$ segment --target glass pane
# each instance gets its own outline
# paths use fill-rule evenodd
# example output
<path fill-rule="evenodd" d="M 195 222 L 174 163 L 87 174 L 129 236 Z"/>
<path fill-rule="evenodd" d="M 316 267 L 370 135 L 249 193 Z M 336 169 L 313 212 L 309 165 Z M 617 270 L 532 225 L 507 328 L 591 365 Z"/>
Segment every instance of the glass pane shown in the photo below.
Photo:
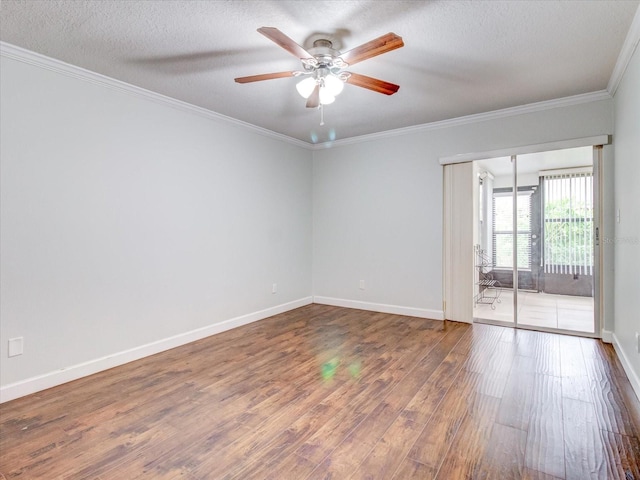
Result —
<path fill-rule="evenodd" d="M 513 227 L 513 200 L 511 194 L 497 195 L 494 196 L 494 222 L 493 227 L 495 231 L 511 232 Z"/>
<path fill-rule="evenodd" d="M 495 239 L 495 268 L 508 269 L 513 268 L 513 235 L 510 231 L 509 233 L 504 233 L 496 234 Z"/>
<path fill-rule="evenodd" d="M 518 283 L 518 325 L 542 329 L 559 329 L 593 333 L 595 329 L 592 291 L 593 281 L 593 225 L 592 176 L 590 170 L 592 162 L 592 149 L 588 147 L 517 156 L 518 189 L 532 188 L 531 201 L 531 225 L 530 246 L 531 267 L 529 271 L 520 268 Z M 519 233 L 518 238 L 518 264 L 524 255 Z"/>
<path fill-rule="evenodd" d="M 585 274 L 591 274 L 594 262 L 593 241 L 593 194 L 592 190 L 593 178 L 590 173 L 576 173 L 568 170 L 561 173 L 548 175 L 544 177 L 545 196 L 544 200 L 545 224 L 545 272 L 550 273 Z"/>
<path fill-rule="evenodd" d="M 476 247 L 474 307 L 474 318 L 480 321 L 512 325 L 514 321 L 512 292 L 510 288 L 513 284 L 513 171 L 510 156 L 474 162 L 477 183 L 477 188 L 474 192 L 476 207 Z"/>
<path fill-rule="evenodd" d="M 529 232 L 531 229 L 530 206 L 530 193 L 526 192 L 528 193 L 518 195 L 517 210 L 517 227 L 518 231 L 525 231 Z"/>

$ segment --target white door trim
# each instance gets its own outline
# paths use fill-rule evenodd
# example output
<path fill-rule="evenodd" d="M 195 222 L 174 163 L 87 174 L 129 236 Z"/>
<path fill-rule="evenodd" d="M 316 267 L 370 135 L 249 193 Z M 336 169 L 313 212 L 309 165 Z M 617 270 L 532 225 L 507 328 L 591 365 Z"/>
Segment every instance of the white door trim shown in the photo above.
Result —
<path fill-rule="evenodd" d="M 441 157 L 438 162 L 442 165 L 452 164 L 499 157 L 508 157 L 514 155 L 519 155 L 571 148 L 602 145 L 606 145 L 611 143 L 611 136 L 607 134 L 575 139 L 557 141 L 540 144 L 519 146 L 488 151 L 467 153 Z"/>

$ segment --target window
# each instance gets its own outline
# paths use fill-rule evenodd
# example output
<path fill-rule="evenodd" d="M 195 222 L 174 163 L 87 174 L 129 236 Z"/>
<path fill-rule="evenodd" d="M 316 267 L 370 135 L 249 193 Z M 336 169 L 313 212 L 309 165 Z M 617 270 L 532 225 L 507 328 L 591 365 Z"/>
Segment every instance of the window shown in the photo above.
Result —
<path fill-rule="evenodd" d="M 593 241 L 593 177 L 591 173 L 569 173 L 558 175 L 544 176 L 544 204 L 543 208 L 544 222 L 544 265 L 545 273 L 592 275 L 594 262 Z"/>
<path fill-rule="evenodd" d="M 513 195 L 512 191 L 504 192 L 493 191 L 493 250 L 494 268 L 501 269 L 513 269 Z M 517 264 L 518 270 L 531 270 L 531 191 L 518 192 L 517 205 Z"/>

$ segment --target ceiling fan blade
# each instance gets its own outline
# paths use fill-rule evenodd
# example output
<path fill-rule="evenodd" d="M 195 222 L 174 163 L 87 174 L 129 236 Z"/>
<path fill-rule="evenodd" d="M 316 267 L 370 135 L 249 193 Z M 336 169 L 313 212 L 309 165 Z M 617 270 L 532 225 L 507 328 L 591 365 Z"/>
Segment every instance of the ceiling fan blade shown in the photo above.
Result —
<path fill-rule="evenodd" d="M 313 91 L 309 97 L 308 97 L 306 105 L 307 108 L 315 108 L 319 106 L 320 102 L 320 84 L 316 85 Z"/>
<path fill-rule="evenodd" d="M 368 89 L 380 93 L 391 95 L 397 92 L 400 87 L 398 85 L 360 74 L 350 73 L 350 75 L 346 82 L 356 86 Z"/>
<path fill-rule="evenodd" d="M 341 55 L 342 60 L 348 64 L 353 65 L 359 62 L 404 46 L 402 38 L 394 33 L 391 32 L 352 49 Z"/>
<path fill-rule="evenodd" d="M 257 31 L 265 36 L 296 57 L 302 59 L 313 58 L 313 55 L 312 55 L 286 35 L 276 28 L 272 27 L 262 27 L 257 29 Z"/>
<path fill-rule="evenodd" d="M 272 79 L 288 77 L 294 76 L 293 70 L 288 72 L 282 72 L 263 74 L 235 78 L 235 82 L 240 83 L 247 83 Z"/>

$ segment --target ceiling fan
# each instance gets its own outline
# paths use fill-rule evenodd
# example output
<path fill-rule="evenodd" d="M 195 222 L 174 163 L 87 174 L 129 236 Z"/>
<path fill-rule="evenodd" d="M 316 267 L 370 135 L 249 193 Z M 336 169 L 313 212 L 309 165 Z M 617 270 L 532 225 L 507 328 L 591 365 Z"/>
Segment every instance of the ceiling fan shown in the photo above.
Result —
<path fill-rule="evenodd" d="M 271 73 L 235 78 L 237 83 L 248 83 L 279 78 L 292 77 L 307 77 L 296 85 L 298 92 L 307 99 L 306 108 L 313 108 L 332 103 L 336 95 L 340 93 L 346 83 L 388 95 L 396 93 L 400 87 L 395 84 L 364 75 L 346 71 L 348 67 L 362 61 L 404 46 L 402 38 L 394 33 L 388 33 L 344 53 L 334 50 L 331 40 L 323 39 L 314 40 L 313 47 L 307 51 L 275 27 L 261 27 L 256 30 L 301 60 L 303 70 Z"/>

